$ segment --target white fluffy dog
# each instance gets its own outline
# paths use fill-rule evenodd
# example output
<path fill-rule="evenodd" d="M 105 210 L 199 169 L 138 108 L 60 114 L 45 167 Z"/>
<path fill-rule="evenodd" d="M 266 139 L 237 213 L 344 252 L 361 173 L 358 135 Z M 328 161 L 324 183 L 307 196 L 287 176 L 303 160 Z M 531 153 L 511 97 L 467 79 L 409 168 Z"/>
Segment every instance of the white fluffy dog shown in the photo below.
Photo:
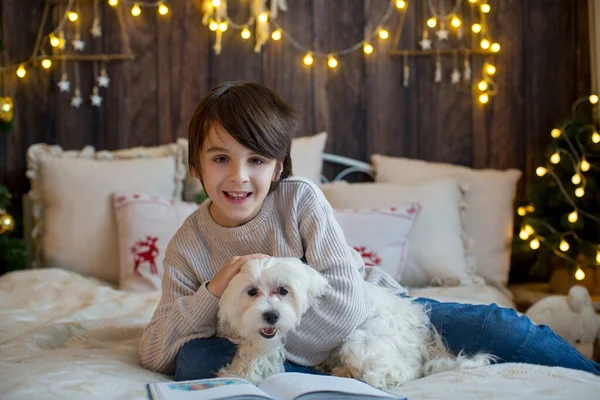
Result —
<path fill-rule="evenodd" d="M 229 339 L 239 347 L 231 363 L 219 371 L 219 376 L 237 376 L 256 383 L 273 374 L 283 372 L 286 355 L 284 347 L 285 335 L 299 324 L 302 316 L 329 288 L 327 280 L 315 270 L 295 258 L 272 258 L 248 261 L 231 281 L 220 300 L 218 335 Z M 381 389 L 392 389 L 417 378 L 438 372 L 462 368 L 473 368 L 489 364 L 494 357 L 486 354 L 480 354 L 470 357 L 460 354 L 456 357 L 447 350 L 440 336 L 430 324 L 428 315 L 423 306 L 408 299 L 396 296 L 386 289 L 366 282 L 370 303 L 370 312 L 365 322 L 349 335 L 339 349 L 335 350 L 326 365 L 319 366 L 335 375 L 356 378 Z"/>

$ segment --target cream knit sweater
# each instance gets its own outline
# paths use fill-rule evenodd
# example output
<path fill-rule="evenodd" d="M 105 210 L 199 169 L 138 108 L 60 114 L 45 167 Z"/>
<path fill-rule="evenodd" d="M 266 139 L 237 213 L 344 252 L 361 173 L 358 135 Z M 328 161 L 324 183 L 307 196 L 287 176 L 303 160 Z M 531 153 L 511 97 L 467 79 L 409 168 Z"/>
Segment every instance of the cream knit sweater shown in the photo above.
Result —
<path fill-rule="evenodd" d="M 257 216 L 242 226 L 230 228 L 220 226 L 212 218 L 209 211 L 210 200 L 205 201 L 185 222 L 169 243 L 163 264 L 162 296 L 151 321 L 144 332 L 140 344 L 141 363 L 146 368 L 166 374 L 174 373 L 176 355 L 181 346 L 192 339 L 215 336 L 219 299 L 207 290 L 206 284 L 232 257 L 255 253 L 261 253 L 279 257 L 305 258 L 306 262 L 325 276 L 333 288 L 332 292 L 320 301 L 319 306 L 308 311 L 303 317 L 300 326 L 285 339 L 289 360 L 302 365 L 314 366 L 324 361 L 335 347 L 366 318 L 367 308 L 366 292 L 363 284 L 365 280 L 394 289 L 399 293 L 407 293 L 391 276 L 379 269 L 365 266 L 357 252 L 347 245 L 342 231 L 334 217 L 333 210 L 318 187 L 306 179 L 293 177 L 282 180 L 278 189 L 267 196 Z"/>

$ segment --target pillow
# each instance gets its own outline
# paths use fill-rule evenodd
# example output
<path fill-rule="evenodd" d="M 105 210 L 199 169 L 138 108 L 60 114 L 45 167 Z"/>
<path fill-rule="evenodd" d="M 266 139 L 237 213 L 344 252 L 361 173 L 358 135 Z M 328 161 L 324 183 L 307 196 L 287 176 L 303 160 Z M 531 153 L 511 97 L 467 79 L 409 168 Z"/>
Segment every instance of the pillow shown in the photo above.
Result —
<path fill-rule="evenodd" d="M 138 148 L 130 152 L 96 152 L 91 146 L 79 151 L 63 151 L 62 147 L 36 143 L 27 150 L 27 175 L 31 181 L 29 196 L 32 201 L 32 213 L 34 220 L 33 234 L 36 263 L 62 268 L 117 284 L 119 275 L 118 243 L 111 194 L 116 191 L 137 191 L 173 199 L 181 196 L 184 172 L 182 149 L 174 144 L 148 149 Z"/>
<path fill-rule="evenodd" d="M 382 269 L 393 277 L 399 280 L 406 263 L 408 238 L 421 209 L 419 203 L 410 203 L 399 207 L 366 209 L 334 209 L 335 216 L 343 231 L 348 245 L 358 251 L 367 266 L 374 266 Z"/>
<path fill-rule="evenodd" d="M 188 216 L 198 208 L 198 204 L 187 202 L 171 200 L 146 194 L 117 192 L 113 197 L 118 232 L 119 254 L 119 287 L 123 290 L 141 292 L 147 291 L 160 290 L 163 273 L 163 268 L 162 264 L 166 247 L 173 236 Z"/>
<path fill-rule="evenodd" d="M 321 181 L 321 175 L 323 163 L 323 155 L 327 138 L 327 132 L 322 132 L 313 136 L 297 137 L 292 140 L 291 152 L 293 172 L 293 175 L 306 178 L 318 185 Z M 202 190 L 202 186 L 198 178 L 193 177 L 188 168 L 188 172 L 185 178 L 184 201 L 196 201 L 197 194 Z M 188 139 L 180 138 L 178 141 L 184 149 L 184 158 L 187 168 L 188 152 Z"/>
<path fill-rule="evenodd" d="M 474 239 L 475 272 L 489 283 L 504 287 L 508 283 L 510 264 L 510 244 L 513 236 L 514 208 L 516 185 L 522 174 L 520 170 L 510 169 L 505 171 L 489 169 L 477 170 L 461 166 L 395 157 L 389 157 L 375 154 L 371 157 L 376 173 L 376 182 L 387 183 L 407 184 L 446 177 L 457 177 L 468 189 L 465 194 L 466 209 L 465 214 L 465 230 L 468 237 Z"/>
<path fill-rule="evenodd" d="M 461 216 L 462 195 L 455 177 L 419 184 L 405 185 L 370 183 L 347 183 L 342 181 L 321 185 L 323 192 L 333 208 L 377 208 L 390 207 L 411 202 L 418 202 L 421 207 L 418 219 L 410 235 L 406 265 L 400 277 L 400 283 L 408 287 L 418 287 L 454 283 L 469 284 L 473 282 L 467 262 L 467 256 L 463 240 L 463 231 Z"/>

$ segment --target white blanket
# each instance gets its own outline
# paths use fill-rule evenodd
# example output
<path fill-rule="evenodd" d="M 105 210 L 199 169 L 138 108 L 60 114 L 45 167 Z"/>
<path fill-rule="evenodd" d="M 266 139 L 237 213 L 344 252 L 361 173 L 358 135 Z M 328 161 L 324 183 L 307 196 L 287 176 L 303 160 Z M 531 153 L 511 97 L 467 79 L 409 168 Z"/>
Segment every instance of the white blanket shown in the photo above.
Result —
<path fill-rule="evenodd" d="M 140 368 L 137 349 L 139 338 L 145 325 L 150 319 L 159 299 L 160 293 L 128 293 L 113 289 L 107 284 L 59 269 L 46 269 L 5 274 L 0 280 L 0 398 L 8 399 L 147 399 L 145 384 L 149 382 L 169 380 L 172 378 Z M 573 399 L 596 399 L 600 390 L 600 379 L 590 374 L 574 370 L 517 364 L 500 364 L 471 371 L 442 373 L 408 383 L 400 392 L 412 399 L 512 399 L 516 398 Z M 484 286 L 476 287 L 421 289 L 410 294 L 454 301 L 459 300 L 461 292 L 465 302 L 511 302 L 497 291 Z M 479 293 L 480 298 L 467 296 Z"/>

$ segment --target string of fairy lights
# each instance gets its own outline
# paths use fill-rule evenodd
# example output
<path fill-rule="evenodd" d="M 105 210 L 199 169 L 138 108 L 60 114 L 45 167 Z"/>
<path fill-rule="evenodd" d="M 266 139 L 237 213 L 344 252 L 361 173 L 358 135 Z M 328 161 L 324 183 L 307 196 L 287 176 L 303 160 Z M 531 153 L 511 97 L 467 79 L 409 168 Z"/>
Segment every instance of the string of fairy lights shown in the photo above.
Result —
<path fill-rule="evenodd" d="M 400 22 L 397 34 L 399 38 L 410 0 L 390 0 L 386 11 L 372 29 L 366 33 L 362 39 L 351 46 L 343 49 L 328 51 L 320 51 L 304 45 L 278 23 L 279 12 L 287 11 L 287 0 L 249 0 L 250 14 L 246 21 L 239 23 L 234 22 L 227 13 L 227 0 L 202 0 L 202 23 L 215 33 L 214 51 L 220 55 L 223 44 L 223 33 L 230 28 L 240 30 L 240 35 L 245 41 L 255 35 L 254 51 L 258 53 L 269 40 L 278 41 L 283 39 L 288 41 L 290 45 L 302 53 L 302 62 L 308 67 L 320 60 L 325 60 L 329 69 L 338 67 L 340 58 L 356 51 L 362 51 L 368 55 L 375 53 L 376 40 L 386 40 L 391 37 L 389 29 L 395 8 L 400 14 Z M 435 82 L 441 82 L 440 54 L 450 51 L 454 54 L 454 69 L 452 73 L 452 83 L 458 83 L 462 77 L 457 66 L 457 55 L 460 51 L 465 57 L 462 81 L 471 81 L 471 72 L 468 57 L 474 54 L 486 56 L 494 55 L 501 50 L 500 44 L 492 40 L 486 18 L 492 10 L 488 0 L 456 0 L 449 12 L 443 12 L 443 1 L 433 0 L 421 0 L 425 10 L 422 23 L 423 31 L 416 50 L 392 50 L 390 55 L 404 55 L 405 86 L 407 85 L 409 72 L 406 56 L 421 55 L 432 55 L 436 57 Z M 56 28 L 40 40 L 39 35 L 33 55 L 27 60 L 12 65 L 0 67 L 0 72 L 15 69 L 16 74 L 20 79 L 26 76 L 28 66 L 40 65 L 46 69 L 52 68 L 53 61 L 61 59 L 54 51 L 65 49 L 65 25 L 69 23 L 76 25 L 80 19 L 77 5 L 74 0 L 69 0 L 61 20 Z M 104 0 L 113 8 L 122 7 L 136 17 L 147 14 L 146 10 L 154 9 L 153 13 L 165 17 L 171 12 L 168 1 Z M 464 33 L 463 2 L 468 3 L 472 22 L 470 28 L 476 47 L 469 49 L 465 48 L 450 50 L 435 49 L 431 36 L 441 44 L 452 36 L 462 40 Z M 482 79 L 477 83 L 479 103 L 485 104 L 489 102 L 490 97 L 497 93 L 497 87 L 492 77 L 496 74 L 496 66 L 487 59 L 482 68 Z M 101 27 L 98 19 L 93 19 L 96 25 L 91 28 L 94 37 L 101 36 Z M 54 50 L 50 55 L 44 51 L 44 43 L 49 43 Z M 127 59 L 127 57 L 115 56 L 115 59 Z M 95 8 L 100 0 L 95 0 Z"/>
<path fill-rule="evenodd" d="M 549 157 L 549 165 L 538 166 L 535 171 L 537 176 L 542 177 L 548 175 L 554 179 L 561 193 L 572 208 L 571 212 L 566 215 L 566 219 L 573 225 L 579 220 L 580 216 L 600 224 L 600 219 L 591 213 L 579 207 L 559 177 L 553 170 L 551 165 L 555 165 L 561 162 L 562 158 L 561 154 L 567 156 L 571 161 L 573 168 L 573 173 L 571 181 L 576 187 L 573 193 L 576 198 L 582 198 L 586 193 L 587 180 L 585 174 L 593 169 L 595 174 L 600 170 L 600 166 L 589 161 L 584 147 L 579 138 L 583 134 L 589 134 L 589 139 L 594 144 L 600 143 L 600 136 L 595 125 L 589 124 L 581 127 L 575 136 L 574 141 L 566 135 L 561 127 L 552 129 L 550 134 L 554 140 L 564 139 L 569 149 L 559 148 Z M 517 212 L 523 219 L 519 235 L 520 240 L 529 241 L 530 249 L 537 250 L 543 244 L 548 245 L 546 240 L 540 232 L 536 232 L 530 224 L 540 224 L 552 234 L 561 237 L 557 248 L 551 248 L 553 253 L 577 266 L 574 276 L 577 280 L 585 280 L 585 274 L 578 261 L 566 254 L 571 247 L 568 240 L 573 240 L 590 246 L 596 249 L 596 263 L 600 265 L 600 243 L 592 243 L 581 238 L 572 230 L 561 232 L 546 222 L 527 215 L 534 212 L 536 207 L 532 204 L 518 207 Z M 578 99 L 573 106 L 573 114 L 575 114 L 576 107 L 586 101 L 595 106 L 599 101 L 599 95 L 594 94 Z"/>

